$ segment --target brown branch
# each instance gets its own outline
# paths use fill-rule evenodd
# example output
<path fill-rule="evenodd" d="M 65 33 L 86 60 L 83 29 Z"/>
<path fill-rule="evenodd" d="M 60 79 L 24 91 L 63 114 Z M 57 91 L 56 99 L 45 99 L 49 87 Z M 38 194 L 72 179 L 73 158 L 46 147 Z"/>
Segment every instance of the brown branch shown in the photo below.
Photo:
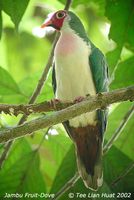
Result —
<path fill-rule="evenodd" d="M 41 140 L 38 146 L 35 150 L 35 151 L 39 151 L 39 150 L 41 147 L 45 139 L 46 135 L 48 135 L 48 133 L 51 127 L 49 127 L 46 131 Z"/>
<path fill-rule="evenodd" d="M 127 169 L 124 169 L 126 170 L 122 173 L 120 175 L 117 179 L 116 177 L 116 181 L 115 179 L 111 184 L 113 186 L 114 186 L 126 176 L 134 167 L 134 162 L 129 166 L 128 165 Z"/>
<path fill-rule="evenodd" d="M 132 105 L 132 106 L 125 115 L 121 122 L 119 126 L 116 130 L 114 134 L 113 133 L 111 138 L 104 147 L 104 148 L 103 152 L 106 153 L 107 153 L 109 149 L 110 149 L 113 144 L 117 139 L 120 135 L 122 131 L 126 125 L 129 119 L 130 119 L 134 112 L 134 105 Z"/>
<path fill-rule="evenodd" d="M 0 170 L 2 167 L 3 163 L 6 159 L 8 155 L 9 151 L 13 141 L 9 141 L 6 145 L 5 143 L 4 149 L 0 157 Z"/>
<path fill-rule="evenodd" d="M 22 104 L 18 105 L 12 104 L 0 104 L 0 113 L 4 112 L 6 114 L 12 115 L 11 114 L 16 116 L 20 114 L 24 114 L 28 116 L 29 115 L 33 113 L 39 113 L 52 111 L 59 110 L 63 109 L 69 106 L 75 104 L 73 103 L 64 103 L 64 104 L 59 102 L 59 103 L 56 104 L 56 107 L 55 107 L 48 101 L 46 101 L 41 103 L 35 104 L 28 104 L 26 105 Z"/>
<path fill-rule="evenodd" d="M 80 177 L 77 171 L 76 174 L 62 187 L 55 195 L 53 199 L 56 200 L 60 198 L 64 193 L 72 187 L 73 187 L 76 182 L 77 182 Z"/>
<path fill-rule="evenodd" d="M 12 114 L 16 116 L 21 113 L 28 115 L 32 113 L 39 113 L 52 111 L 56 110 L 60 110 L 68 107 L 74 104 L 75 103 L 60 103 L 60 102 L 56 104 L 56 107 L 55 107 L 48 101 L 44 101 L 46 102 L 38 103 L 39 104 L 23 105 L 24 104 L 17 105 L 11 104 L 13 105 L 7 104 L 0 104 L 0 112 L 2 112 L 2 111 L 7 114 Z M 107 98 L 111 98 L 111 94 L 113 99 L 113 100 L 111 103 L 116 103 L 114 101 L 115 98 L 116 100 L 116 102 L 130 100 L 132 100 L 134 97 L 133 98 L 134 92 L 134 86 L 132 86 L 130 87 L 121 89 L 113 91 L 114 92 L 100 94 L 96 96 L 92 97 L 87 97 L 87 101 L 88 99 L 92 101 L 91 106 L 93 109 L 94 110 L 93 106 L 96 105 L 96 100 L 100 106 L 99 105 L 99 109 L 101 105 L 101 108 L 105 107 L 107 102 Z M 127 117 L 126 115 L 125 119 Z M 129 96 L 128 94 L 129 92 Z M 104 102 L 104 106 L 103 104 Z"/>
<path fill-rule="evenodd" d="M 64 6 L 64 10 L 69 10 L 69 9 L 71 6 L 73 0 L 67 0 L 66 3 L 65 8 Z"/>
<path fill-rule="evenodd" d="M 9 128 L 4 130 L 0 132 L 0 143 L 3 143 L 14 139 L 20 137 L 24 136 L 40 129 L 55 125 L 56 124 L 61 123 L 65 121 L 73 118 L 87 112 L 90 112 L 97 109 L 104 109 L 109 105 L 113 103 L 125 101 L 130 100 L 134 100 L 134 86 L 130 87 L 117 90 L 110 92 L 99 94 L 95 96 L 90 97 L 90 99 L 77 104 L 71 106 L 62 110 L 46 115 L 44 117 L 33 120 L 26 123 L 13 128 Z"/>
<path fill-rule="evenodd" d="M 57 33 L 54 40 L 53 44 L 52 49 L 49 56 L 48 61 L 45 67 L 40 79 L 39 80 L 37 85 L 28 103 L 30 104 L 34 103 L 37 97 L 40 93 L 43 87 L 44 83 L 46 80 L 48 72 L 51 66 L 53 61 L 54 49 L 59 37 L 59 33 Z M 5 149 L 2 153 L 0 159 L 0 168 L 2 167 L 3 163 L 6 158 L 9 151 L 12 145 L 13 141 L 8 142 L 10 143 L 5 144 Z M 20 120 L 18 124 L 19 125 L 20 125 L 26 121 L 27 117 L 27 115 L 23 115 Z M 72 2 L 72 0 L 67 0 L 66 3 L 65 8 L 63 9 L 68 10 Z"/>

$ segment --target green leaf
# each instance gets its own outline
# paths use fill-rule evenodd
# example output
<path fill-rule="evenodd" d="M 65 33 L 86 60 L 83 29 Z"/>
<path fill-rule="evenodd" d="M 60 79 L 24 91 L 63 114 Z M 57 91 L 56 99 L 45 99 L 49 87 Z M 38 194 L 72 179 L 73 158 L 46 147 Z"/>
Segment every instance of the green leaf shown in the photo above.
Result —
<path fill-rule="evenodd" d="M 16 193 L 16 192 L 24 194 L 28 192 L 31 193 L 38 193 L 45 192 L 45 185 L 39 168 L 40 164 L 38 153 L 38 152 L 32 150 L 29 144 L 26 140 L 27 139 L 22 139 L 17 142 L 16 142 L 11 151 L 9 156 L 6 161 L 1 171 L 0 172 L 0 186 L 1 184 L 0 191 L 0 197 L 3 197 L 6 192 L 9 193 Z"/>
<path fill-rule="evenodd" d="M 2 20 L 1 9 L 0 10 L 0 38 L 1 40 L 2 32 Z"/>
<path fill-rule="evenodd" d="M 117 128 L 121 122 L 121 121 L 123 118 L 126 112 L 128 111 L 132 104 L 131 102 L 122 102 L 122 103 L 114 105 L 111 112 L 109 113 L 108 120 L 108 124 L 107 129 L 105 135 L 106 140 L 108 140 L 112 135 Z"/>
<path fill-rule="evenodd" d="M 0 68 L 0 95 L 5 95 L 16 94 L 20 94 L 20 92 L 19 88 L 17 84 L 11 76 L 6 70 L 1 67 Z"/>
<path fill-rule="evenodd" d="M 117 63 L 119 60 L 117 59 L 120 59 L 121 50 L 123 49 L 120 48 L 115 48 L 114 50 L 107 53 L 106 56 L 108 62 L 109 68 L 109 73 L 112 74 L 116 68 L 117 67 Z"/>
<path fill-rule="evenodd" d="M 6 28 L 4 32 L 5 34 L 6 55 L 6 58 L 8 58 L 8 64 L 10 71 L 11 74 L 18 83 L 20 81 L 27 77 L 31 78 L 36 72 L 40 77 L 41 75 L 43 70 L 46 64 L 49 54 L 51 46 L 50 42 L 46 39 L 45 40 L 37 38 L 31 34 L 32 31 L 30 27 L 30 33 L 24 31 L 19 34 L 19 36 L 16 36 L 14 29 L 10 28 Z M 41 73 L 39 75 L 38 71 L 39 72 Z M 39 51 L 35 51 L 35 49 L 37 50 Z M 28 83 L 31 85 L 33 84 Z"/>
<path fill-rule="evenodd" d="M 64 158 L 60 166 L 59 167 L 59 168 L 54 180 L 50 193 L 56 193 L 68 180 L 74 176 L 76 169 L 76 161 L 75 154 L 74 145 L 71 145 L 70 149 L 69 149 Z"/>
<path fill-rule="evenodd" d="M 2 103 L 17 104 L 27 103 L 27 99 L 28 101 L 27 97 L 22 94 L 9 94 L 11 95 L 6 95 L 0 96 L 0 102 Z"/>
<path fill-rule="evenodd" d="M 46 155 L 48 151 L 49 153 L 49 157 L 45 157 L 41 159 L 44 159 L 44 163 L 48 163 L 47 164 L 45 167 L 46 172 L 47 176 L 51 177 L 51 179 L 55 177 L 57 171 L 60 164 L 61 164 L 62 160 L 67 152 L 71 144 L 71 142 L 69 138 L 64 135 L 60 135 L 62 134 L 58 135 L 48 135 L 48 139 L 44 141 L 44 146 L 42 147 L 46 153 Z M 55 163 L 55 165 L 51 164 L 54 163 Z"/>
<path fill-rule="evenodd" d="M 111 26 L 109 36 L 110 39 L 114 40 L 117 44 L 117 46 L 115 50 L 107 54 L 108 61 L 110 65 L 110 68 L 111 72 L 112 72 L 117 64 L 118 60 L 119 61 L 122 50 L 123 47 L 126 42 L 131 43 L 131 45 L 134 45 L 133 34 L 132 34 L 134 31 L 134 25 L 133 21 L 134 15 L 134 9 L 133 0 L 121 0 L 123 1 L 115 0 L 108 0 L 110 1 L 106 1 L 106 10 L 105 14 L 107 17 L 111 22 Z M 114 61 L 113 59 L 114 57 Z"/>
<path fill-rule="evenodd" d="M 39 96 L 38 95 L 37 102 L 41 102 L 45 100 L 49 100 L 53 98 L 54 98 L 54 94 L 52 86 L 52 67 L 49 71 L 47 78 L 47 80 L 45 82 L 45 86 L 42 90 L 41 94 Z"/>
<path fill-rule="evenodd" d="M 134 160 L 133 153 L 133 143 L 134 137 L 133 133 L 134 121 L 134 115 L 133 115 L 122 132 L 120 137 L 119 138 L 115 143 L 116 147 L 122 151 L 120 152 L 122 152 L 129 157 L 129 158 Z"/>
<path fill-rule="evenodd" d="M 31 96 L 35 88 L 38 83 L 39 79 L 40 79 L 41 75 L 42 72 L 38 72 L 31 75 L 32 76 L 27 77 L 20 82 L 19 85 L 22 92 L 27 95 L 28 99 Z M 48 78 L 47 79 L 45 83 L 45 87 L 42 89 L 41 93 L 38 97 L 37 101 L 41 101 L 39 102 L 46 100 L 50 100 L 53 96 L 52 84 L 51 77 L 51 73 L 50 73 Z"/>
<path fill-rule="evenodd" d="M 133 131 L 134 122 L 134 118 L 133 115 L 129 121 L 128 121 L 126 126 L 124 128 L 117 140 L 114 142 L 114 146 L 116 146 L 119 150 L 125 154 L 131 159 L 133 159 L 133 138 L 134 140 Z M 112 136 L 115 132 L 115 131 L 119 126 L 121 122 L 125 115 L 131 107 L 134 104 L 131 102 L 126 102 L 122 103 L 117 106 L 116 107 L 110 115 L 109 114 L 108 121 L 109 122 L 108 125 L 107 130 L 105 136 L 106 140 L 108 141 Z"/>
<path fill-rule="evenodd" d="M 110 150 L 106 155 L 105 154 L 103 159 L 104 163 L 104 178 L 107 183 L 110 187 L 113 193 L 114 192 L 133 192 L 134 176 L 134 169 L 123 178 L 121 178 L 121 179 L 117 184 L 112 186 L 111 183 L 113 183 L 127 168 L 129 166 L 132 164 L 132 160 L 130 158 L 120 151 L 120 149 L 119 149 L 114 146 L 110 149 Z"/>
<path fill-rule="evenodd" d="M 40 150 L 41 160 L 41 167 L 42 173 L 43 173 L 46 180 L 47 190 L 50 190 L 50 186 L 51 186 L 56 175 L 58 168 L 71 145 L 72 144 L 70 138 L 65 135 L 65 133 L 63 134 L 61 129 L 54 126 L 54 127 L 49 130 L 49 132 L 45 138 Z M 46 131 L 47 130 L 42 130 L 32 138 L 31 143 L 35 145 L 38 145 L 42 137 L 42 133 L 43 135 Z M 57 130 L 59 134 L 57 135 L 52 135 L 57 133 Z M 61 125 L 58 125 L 58 127 L 60 126 L 61 127 Z"/>
<path fill-rule="evenodd" d="M 114 75 L 114 79 L 111 85 L 110 86 L 111 89 L 115 89 L 123 87 L 128 87 L 126 86 L 134 85 L 134 57 L 132 57 L 128 59 L 123 62 L 121 62 L 118 66 L 117 70 L 116 70 Z"/>
<path fill-rule="evenodd" d="M 6 13 L 11 17 L 11 19 L 15 25 L 16 28 L 18 28 L 18 26 L 26 9 L 28 5 L 29 1 L 30 0 L 8 0 L 4 1 L 6 0 L 1 0 L 2 10 Z"/>

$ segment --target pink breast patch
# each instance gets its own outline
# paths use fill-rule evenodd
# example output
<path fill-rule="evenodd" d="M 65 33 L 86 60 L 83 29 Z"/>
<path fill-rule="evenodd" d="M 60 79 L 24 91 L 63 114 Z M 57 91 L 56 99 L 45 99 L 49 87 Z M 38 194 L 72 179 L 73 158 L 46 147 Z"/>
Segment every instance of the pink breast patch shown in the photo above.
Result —
<path fill-rule="evenodd" d="M 55 48 L 57 56 L 66 56 L 72 54 L 73 54 L 74 51 L 76 47 L 77 49 L 77 42 L 75 36 L 70 33 L 63 33 L 61 36 L 60 40 L 59 41 L 56 46 L 56 50 Z"/>

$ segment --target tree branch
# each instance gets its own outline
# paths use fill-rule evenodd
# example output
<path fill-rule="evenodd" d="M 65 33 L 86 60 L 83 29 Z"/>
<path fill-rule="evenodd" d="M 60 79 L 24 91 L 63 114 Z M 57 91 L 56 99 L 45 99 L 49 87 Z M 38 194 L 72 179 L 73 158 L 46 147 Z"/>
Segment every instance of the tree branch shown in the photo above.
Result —
<path fill-rule="evenodd" d="M 0 132 L 0 143 L 6 142 L 13 139 L 24 136 L 38 130 L 60 123 L 73 118 L 84 113 L 94 111 L 92 110 L 100 109 L 104 109 L 109 105 L 113 103 L 125 101 L 130 100 L 130 101 L 134 100 L 134 86 L 131 86 L 131 87 L 120 89 L 110 92 L 99 94 L 95 96 L 90 97 L 90 99 L 71 106 L 62 110 L 49 114 L 41 118 L 36 119 L 28 122 L 26 123 L 13 128 L 9 128 L 4 130 Z"/>
<path fill-rule="evenodd" d="M 30 99 L 29 100 L 28 104 L 30 104 L 34 103 L 37 97 L 40 93 L 43 87 L 44 83 L 46 80 L 48 72 L 51 66 L 53 61 L 54 49 L 59 37 L 59 33 L 57 33 L 54 40 L 53 44 L 52 49 L 49 56 L 48 61 L 45 67 L 40 79 L 39 80 L 37 85 Z M 6 158 L 9 151 L 12 145 L 13 141 L 8 142 L 10 143 L 5 144 L 5 149 L 2 153 L 0 159 L 0 168 L 1 168 L 3 163 Z M 72 0 L 66 0 L 66 4 L 64 9 L 67 10 L 68 10 L 72 2 Z M 18 124 L 19 125 L 23 123 L 27 119 L 27 115 L 23 115 L 20 120 Z"/>
<path fill-rule="evenodd" d="M 127 167 L 127 169 L 124 169 L 126 170 L 122 173 L 121 174 L 117 179 L 116 177 L 116 181 L 115 179 L 111 184 L 113 186 L 114 186 L 126 176 L 134 167 L 134 161 L 132 164 Z"/>
<path fill-rule="evenodd" d="M 64 6 L 64 10 L 69 10 L 69 9 L 71 6 L 73 0 L 67 0 L 66 3 L 65 8 Z"/>
<path fill-rule="evenodd" d="M 26 105 L 21 104 L 19 105 L 11 104 L 13 105 L 7 104 L 0 104 L 0 114 L 2 111 L 7 114 L 12 114 L 16 116 L 21 113 L 28 115 L 32 113 L 39 113 L 52 111 L 56 110 L 60 110 L 68 107 L 74 104 L 75 103 L 60 103 L 60 102 L 56 104 L 56 107 L 52 106 L 49 101 L 47 101 L 40 103 L 36 104 Z M 111 98 L 110 96 L 112 95 L 113 100 L 116 100 L 116 102 L 121 101 L 132 100 L 134 91 L 134 86 L 130 86 L 132 87 L 125 88 L 108 93 L 100 94 L 98 96 L 92 97 L 87 97 L 87 101 L 88 99 L 92 100 L 91 108 L 93 105 L 94 107 L 94 103 L 95 105 L 97 100 L 100 105 L 101 102 L 101 108 L 105 107 L 106 106 L 107 98 Z M 113 103 L 115 102 L 112 102 L 109 104 Z M 129 92 L 129 96 L 128 94 Z M 104 102 L 104 106 L 103 104 Z"/>
<path fill-rule="evenodd" d="M 22 104 L 18 105 L 12 104 L 0 104 L 0 113 L 4 112 L 6 114 L 12 115 L 11 114 L 16 116 L 20 114 L 31 115 L 29 114 L 35 113 L 39 113 L 53 111 L 60 110 L 65 108 L 74 104 L 75 103 L 64 103 L 64 104 L 59 102 L 59 103 L 56 104 L 56 107 L 55 107 L 48 101 L 46 101 L 41 103 L 35 104 L 28 104 L 26 105 Z"/>
<path fill-rule="evenodd" d="M 6 159 L 11 146 L 13 141 L 9 141 L 6 145 L 5 143 L 4 149 L 0 157 L 0 170 L 2 167 L 3 163 Z"/>
<path fill-rule="evenodd" d="M 55 195 L 53 199 L 54 200 L 56 200 L 60 197 L 68 190 L 72 187 L 73 187 L 76 182 L 77 182 L 80 177 L 77 171 L 76 174 L 62 187 Z"/>

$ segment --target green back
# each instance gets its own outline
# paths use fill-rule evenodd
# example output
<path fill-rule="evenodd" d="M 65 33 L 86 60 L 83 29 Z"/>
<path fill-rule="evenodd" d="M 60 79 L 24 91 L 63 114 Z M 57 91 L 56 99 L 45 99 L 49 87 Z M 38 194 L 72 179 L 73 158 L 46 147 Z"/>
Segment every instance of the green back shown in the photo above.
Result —
<path fill-rule="evenodd" d="M 108 69 L 106 61 L 104 56 L 102 52 L 97 48 L 94 45 L 89 39 L 87 35 L 83 25 L 80 20 L 77 16 L 77 15 L 70 11 L 68 12 L 71 18 L 71 20 L 69 22 L 70 27 L 75 31 L 77 35 L 83 39 L 87 44 L 91 46 L 91 55 L 89 57 L 89 61 L 92 72 L 95 85 L 97 92 L 101 92 L 109 90 L 108 89 L 108 77 L 107 69 Z"/>
<path fill-rule="evenodd" d="M 89 40 L 86 33 L 83 25 L 80 20 L 77 16 L 78 15 L 76 15 L 72 12 L 70 11 L 68 12 L 71 18 L 71 20 L 69 22 L 70 27 L 77 33 L 75 34 L 77 34 L 88 44 L 89 44 Z"/>

